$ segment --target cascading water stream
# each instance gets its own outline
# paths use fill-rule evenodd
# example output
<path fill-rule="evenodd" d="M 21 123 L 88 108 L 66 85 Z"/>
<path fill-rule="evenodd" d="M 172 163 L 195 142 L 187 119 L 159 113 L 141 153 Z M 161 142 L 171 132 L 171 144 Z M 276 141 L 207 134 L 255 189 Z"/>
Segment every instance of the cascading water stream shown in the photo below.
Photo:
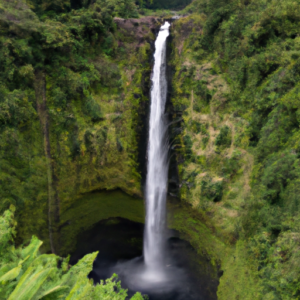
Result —
<path fill-rule="evenodd" d="M 165 113 L 165 108 L 167 96 L 166 62 L 167 40 L 170 25 L 167 21 L 160 29 L 155 44 L 155 61 L 153 70 L 151 96 L 149 127 L 148 156 L 148 169 L 145 192 L 146 204 L 146 217 L 144 229 L 144 251 L 142 257 L 140 243 L 144 225 L 119 218 L 115 220 L 106 220 L 99 225 L 101 234 L 95 234 L 95 239 L 91 249 L 96 250 L 93 245 L 100 245 L 100 251 L 90 275 L 96 282 L 111 277 L 114 273 L 118 274 L 123 287 L 127 289 L 130 297 L 137 291 L 148 296 L 150 300 L 211 300 L 210 291 L 206 292 L 207 286 L 212 284 L 211 278 L 206 276 L 200 278 L 196 272 L 200 270 L 195 263 L 197 259 L 189 244 L 179 238 L 174 230 L 167 229 L 166 222 L 166 204 L 168 173 L 168 156 L 169 144 L 167 132 L 169 124 Z M 87 242 L 82 245 L 84 250 L 86 245 L 91 243 L 91 236 L 87 235 Z M 80 250 L 77 257 L 82 257 Z"/>
<path fill-rule="evenodd" d="M 165 107 L 167 95 L 166 62 L 166 54 L 167 38 L 169 34 L 170 23 L 166 22 L 161 28 L 155 43 L 154 65 L 152 82 L 149 130 L 148 159 L 148 170 L 146 182 L 146 218 L 144 240 L 144 257 L 147 276 L 159 280 L 164 271 L 164 234 L 166 214 L 166 201 L 167 187 L 168 165 L 167 121 L 165 115 Z"/>

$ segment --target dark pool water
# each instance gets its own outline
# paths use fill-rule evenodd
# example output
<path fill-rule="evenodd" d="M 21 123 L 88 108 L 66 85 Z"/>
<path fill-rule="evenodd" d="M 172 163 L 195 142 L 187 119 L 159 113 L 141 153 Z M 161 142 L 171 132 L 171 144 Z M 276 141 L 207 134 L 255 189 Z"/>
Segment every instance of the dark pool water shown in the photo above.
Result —
<path fill-rule="evenodd" d="M 166 233 L 166 251 L 167 255 L 166 260 L 165 272 L 166 278 L 162 280 L 159 279 L 155 282 L 143 280 L 143 269 L 144 267 L 142 253 L 143 237 L 144 225 L 121 218 L 112 218 L 98 223 L 91 229 L 79 235 L 77 242 L 77 249 L 71 257 L 70 263 L 74 264 L 85 255 L 95 251 L 100 251 L 94 264 L 93 271 L 88 275 L 96 282 L 107 279 L 115 273 L 119 275 L 123 288 L 128 289 L 129 296 L 133 295 L 137 290 L 142 293 L 148 295 L 150 300 L 212 300 L 217 299 L 216 293 L 218 282 L 216 270 L 212 267 L 207 259 L 198 255 L 188 242 L 181 239 L 176 231 L 170 230 Z"/>

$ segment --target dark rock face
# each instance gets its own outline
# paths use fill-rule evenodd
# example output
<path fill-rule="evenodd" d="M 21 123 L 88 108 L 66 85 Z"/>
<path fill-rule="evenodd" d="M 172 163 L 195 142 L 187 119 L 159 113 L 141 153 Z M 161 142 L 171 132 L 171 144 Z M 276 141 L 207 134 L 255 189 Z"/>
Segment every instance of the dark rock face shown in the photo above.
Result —
<path fill-rule="evenodd" d="M 168 91 L 166 109 L 167 114 L 168 112 L 170 125 L 169 128 L 169 143 L 170 147 L 169 152 L 170 152 L 169 177 L 169 182 L 168 189 L 169 195 L 177 197 L 179 194 L 179 179 L 178 172 L 176 150 L 175 152 L 176 144 L 176 140 L 180 133 L 181 119 L 181 115 L 177 116 L 179 115 L 175 112 L 171 99 L 172 93 L 172 82 L 174 71 L 174 67 L 170 64 L 172 52 L 172 45 L 173 39 L 172 34 L 172 30 L 170 30 L 170 36 L 168 37 L 167 56 L 167 71 Z"/>
<path fill-rule="evenodd" d="M 152 17 L 148 16 L 150 17 L 145 17 L 138 19 L 130 19 L 114 18 L 115 23 L 117 24 L 118 28 L 125 31 L 134 38 L 133 44 L 135 44 L 135 46 L 140 46 L 144 43 L 148 41 L 150 37 L 149 34 L 154 32 L 157 31 L 162 21 L 160 18 Z"/>
<path fill-rule="evenodd" d="M 145 68 L 141 82 L 142 90 L 142 94 L 134 94 L 134 98 L 139 100 L 139 107 L 138 111 L 139 121 L 139 128 L 135 128 L 137 136 L 139 173 L 141 174 L 142 180 L 142 190 L 143 188 L 147 171 L 147 148 L 148 142 L 149 104 L 151 85 L 151 76 L 153 61 L 153 54 L 155 50 L 154 43 L 156 34 L 158 33 L 162 21 L 160 18 L 152 17 L 145 17 L 138 19 L 130 19 L 114 18 L 115 23 L 117 24 L 118 30 L 126 35 L 130 40 L 131 48 L 138 54 L 139 48 L 148 43 L 151 49 L 148 59 L 148 62 L 151 67 L 147 69 Z"/>

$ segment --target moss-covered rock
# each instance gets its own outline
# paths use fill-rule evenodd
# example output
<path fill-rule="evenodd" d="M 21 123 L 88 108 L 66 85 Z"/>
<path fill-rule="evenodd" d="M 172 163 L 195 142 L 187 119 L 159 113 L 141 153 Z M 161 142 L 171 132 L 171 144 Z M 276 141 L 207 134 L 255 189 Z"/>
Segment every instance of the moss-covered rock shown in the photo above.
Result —
<path fill-rule="evenodd" d="M 219 299 L 296 299 L 299 294 L 299 274 L 292 266 L 299 267 L 297 245 L 299 211 L 296 187 L 299 181 L 298 146 L 298 78 L 299 56 L 295 55 L 300 47 L 298 38 L 300 17 L 299 8 L 294 1 L 238 1 L 196 0 L 182 12 L 191 14 L 175 22 L 173 28 L 173 57 L 174 75 L 172 100 L 176 114 L 183 116 L 180 133 L 177 138 L 177 159 L 179 163 L 181 198 L 190 203 L 213 230 L 212 234 L 220 237 L 231 250 L 221 263 L 223 272 L 218 292 Z"/>
<path fill-rule="evenodd" d="M 121 217 L 135 222 L 144 223 L 145 217 L 144 201 L 140 198 L 136 198 L 126 194 L 120 190 L 113 191 L 106 191 L 90 193 L 83 195 L 76 200 L 69 209 L 68 209 L 61 215 L 60 236 L 60 255 L 64 256 L 74 251 L 76 246 L 76 239 L 79 233 L 83 232 L 91 228 L 100 221 L 105 219 Z"/>
<path fill-rule="evenodd" d="M 151 67 L 151 44 L 155 38 L 153 30 L 159 27 L 159 21 L 155 18 L 149 18 L 129 20 L 112 18 L 116 15 L 125 17 L 117 11 L 120 7 L 99 1 L 78 10 L 48 13 L 36 3 L 31 8 L 24 1 L 20 0 L 20 5 L 10 2 L 5 3 L 0 11 L 0 27 L 4 37 L 1 41 L 1 69 L 0 102 L 0 159 L 1 163 L 0 178 L 0 209 L 6 209 L 11 203 L 17 206 L 18 233 L 17 242 L 21 243 L 37 233 L 44 242 L 44 250 L 49 249 L 49 230 L 53 232 L 54 239 L 58 240 L 58 228 L 61 223 L 60 218 L 81 195 L 96 190 L 110 190 L 119 188 L 131 195 L 141 196 L 141 174 L 138 157 L 143 131 L 144 120 L 147 112 Z M 31 23 L 35 19 L 35 28 Z M 134 36 L 139 32 L 138 39 Z M 6 74 L 12 69 L 11 75 Z M 127 1 L 134 6 L 133 1 Z"/>

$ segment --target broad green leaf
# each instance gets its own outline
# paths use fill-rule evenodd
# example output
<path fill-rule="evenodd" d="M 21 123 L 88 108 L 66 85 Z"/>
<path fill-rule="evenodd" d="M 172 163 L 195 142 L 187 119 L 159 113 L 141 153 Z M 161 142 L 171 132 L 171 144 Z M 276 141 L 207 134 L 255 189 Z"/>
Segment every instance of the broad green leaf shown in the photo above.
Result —
<path fill-rule="evenodd" d="M 18 284 L 8 299 L 9 300 L 28 300 L 32 299 L 32 298 L 42 285 L 43 283 L 50 274 L 51 272 L 55 270 L 55 268 L 51 268 L 44 270 L 40 271 L 35 270 L 31 267 L 29 267 L 25 273 L 20 279 Z"/>
<path fill-rule="evenodd" d="M 89 254 L 85 256 L 75 265 L 69 270 L 68 274 L 65 275 L 64 278 L 72 287 L 72 289 L 66 299 L 67 300 L 78 300 L 87 298 L 87 293 L 94 287 L 89 281 L 87 277 L 88 273 L 92 270 L 92 266 L 95 259 L 98 253 L 99 252 L 94 252 L 96 253 Z"/>
<path fill-rule="evenodd" d="M 69 286 L 63 286 L 59 285 L 57 286 L 56 286 L 42 293 L 39 297 L 39 299 L 43 299 L 43 297 L 45 297 L 57 292 L 65 289 L 69 289 Z"/>
<path fill-rule="evenodd" d="M 1 267 L 0 270 L 0 276 L 2 276 L 14 268 L 18 265 L 17 262 L 13 262 L 13 263 L 6 264 Z"/>
<path fill-rule="evenodd" d="M 23 260 L 19 261 L 18 266 L 16 266 L 16 262 L 4 265 L 0 270 L 0 282 L 7 281 L 14 279 L 19 275 L 22 268 L 22 264 L 30 257 L 28 256 Z"/>
<path fill-rule="evenodd" d="M 0 282 L 3 282 L 12 280 L 16 278 L 19 274 L 22 268 L 22 264 L 19 264 L 18 266 L 12 269 L 6 273 L 2 276 L 0 278 Z"/>
<path fill-rule="evenodd" d="M 129 300 L 143 300 L 144 299 L 142 295 L 138 292 L 139 293 L 137 293 Z"/>
<path fill-rule="evenodd" d="M 81 280 L 77 282 L 67 297 L 66 300 L 78 300 L 85 299 L 85 297 L 89 290 L 93 288 L 92 284 L 89 282 L 87 278 L 85 280 Z"/>
<path fill-rule="evenodd" d="M 29 245 L 21 251 L 21 256 L 24 258 L 28 256 L 30 256 L 30 257 L 29 261 L 33 261 L 32 260 L 37 254 L 39 249 L 43 242 L 40 241 L 37 237 L 33 236 Z"/>
<path fill-rule="evenodd" d="M 77 281 L 81 279 L 82 278 L 86 278 L 89 273 L 92 269 L 93 265 L 93 263 L 98 253 L 99 252 L 95 252 L 84 256 L 76 265 L 72 266 L 68 273 L 63 276 L 63 282 L 72 286 Z"/>
<path fill-rule="evenodd" d="M 45 268 L 44 269 L 48 268 L 52 268 L 57 266 L 57 262 L 58 258 L 56 255 L 52 254 L 42 254 L 37 257 L 31 262 L 30 267 L 36 268 L 41 267 Z"/>

